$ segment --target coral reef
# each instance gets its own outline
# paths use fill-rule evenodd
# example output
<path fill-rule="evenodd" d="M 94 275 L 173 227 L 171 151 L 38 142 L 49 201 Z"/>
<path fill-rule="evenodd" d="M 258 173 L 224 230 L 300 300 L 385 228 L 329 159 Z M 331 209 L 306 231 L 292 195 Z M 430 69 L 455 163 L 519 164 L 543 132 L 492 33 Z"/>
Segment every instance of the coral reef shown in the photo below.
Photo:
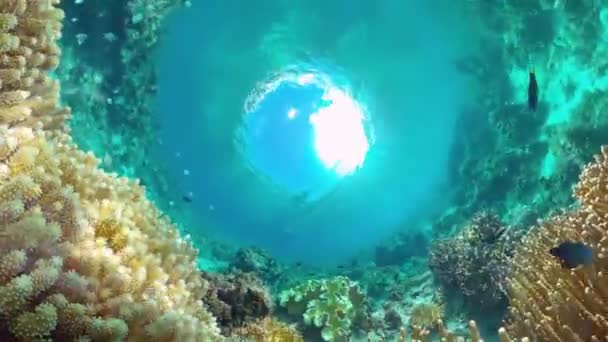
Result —
<path fill-rule="evenodd" d="M 273 318 L 267 317 L 254 322 L 250 323 L 244 327 L 240 328 L 235 331 L 235 336 L 239 337 L 233 337 L 228 341 L 240 341 L 245 338 L 248 341 L 279 342 L 303 342 L 304 340 L 297 330 Z"/>
<path fill-rule="evenodd" d="M 261 282 L 253 273 L 240 273 L 224 275 L 218 274 L 203 273 L 203 277 L 209 285 L 207 292 L 203 299 L 204 304 L 211 314 L 215 316 L 218 324 L 224 335 L 229 336 L 234 329 L 270 315 L 273 308 L 270 295 Z"/>
<path fill-rule="evenodd" d="M 421 303 L 416 305 L 412 310 L 410 316 L 410 326 L 425 329 L 431 329 L 437 327 L 442 320 L 444 315 L 444 310 L 441 304 L 432 302 L 428 303 Z"/>
<path fill-rule="evenodd" d="M 581 205 L 579 209 L 549 219 L 534 229 L 526 236 L 523 244 L 517 250 L 512 262 L 512 270 L 508 278 L 509 282 L 508 294 L 510 302 L 509 315 L 506 321 L 506 329 L 511 337 L 528 337 L 535 340 L 568 341 L 597 341 L 608 335 L 608 305 L 608 289 L 606 252 L 608 248 L 608 189 L 608 147 L 604 147 L 594 162 L 588 164 L 581 174 L 580 180 L 575 189 L 575 194 Z M 565 241 L 576 241 L 583 242 L 593 249 L 593 262 L 591 266 L 584 266 L 573 269 L 564 269 L 548 250 Z"/>
<path fill-rule="evenodd" d="M 58 105 L 59 84 L 48 77 L 47 72 L 57 66 L 59 53 L 56 41 L 60 35 L 63 12 L 55 7 L 58 1 L 13 0 L 0 4 L 0 153 L 0 299 L 0 339 L 5 340 L 35 340 L 42 339 L 69 340 L 141 340 L 150 337 L 157 340 L 198 340 L 211 341 L 219 339 L 219 332 L 214 319 L 203 307 L 201 300 L 207 285 L 196 270 L 196 251 L 187 240 L 180 238 L 176 230 L 145 197 L 143 189 L 135 183 L 100 170 L 97 158 L 76 148 L 67 134 L 66 120 L 70 110 Z"/>
<path fill-rule="evenodd" d="M 490 309 L 504 303 L 505 299 L 503 289 L 504 282 L 507 275 L 509 261 L 512 256 L 514 248 L 522 234 L 520 230 L 504 226 L 496 216 L 486 213 L 480 213 L 457 235 L 449 239 L 439 240 L 434 243 L 429 256 L 429 265 L 434 275 L 447 294 L 457 293 L 463 296 L 471 308 L 482 309 Z"/>
<path fill-rule="evenodd" d="M 280 272 L 279 266 L 275 260 L 265 251 L 260 248 L 254 247 L 249 247 L 245 248 L 240 248 L 236 253 L 230 265 L 232 267 L 243 272 L 255 272 L 263 281 L 272 282 L 277 277 Z"/>
<path fill-rule="evenodd" d="M 445 213 L 436 218 L 432 228 L 439 236 L 450 233 L 453 227 L 461 225 L 481 209 L 497 212 L 506 224 L 528 226 L 560 209 L 574 204 L 568 190 L 575 184 L 580 169 L 608 138 L 605 128 L 608 119 L 604 114 L 608 99 L 605 95 L 608 86 L 605 69 L 606 44 L 588 44 L 587 42 L 603 42 L 601 17 L 602 5 L 596 1 L 563 2 L 533 1 L 514 1 L 499 3 L 467 2 L 463 7 L 462 17 L 481 35 L 475 43 L 479 45 L 478 52 L 455 62 L 455 66 L 471 79 L 471 89 L 476 98 L 462 112 L 455 129 L 466 134 L 457 135 L 450 156 L 451 162 L 448 168 L 451 178 L 449 182 L 451 198 Z M 528 110 L 526 104 L 528 72 L 531 67 L 535 67 L 540 89 L 540 105 L 537 112 Z"/>
<path fill-rule="evenodd" d="M 339 341 L 346 340 L 351 333 L 351 329 L 357 324 L 367 319 L 366 295 L 357 284 L 345 277 L 339 276 L 331 279 L 319 280 L 310 280 L 296 287 L 284 291 L 279 294 L 280 305 L 285 308 L 289 315 L 304 319 L 306 325 L 313 326 L 321 329 L 321 337 L 327 341 Z"/>
<path fill-rule="evenodd" d="M 454 332 L 446 328 L 441 320 L 437 320 L 436 324 L 438 332 L 438 336 L 441 341 L 465 341 L 465 338 L 461 335 Z M 423 342 L 434 341 L 428 329 L 418 327 L 414 327 L 410 335 L 410 340 Z M 468 336 L 472 342 L 483 342 L 476 321 L 468 321 Z M 401 328 L 397 340 L 399 342 L 406 342 L 408 335 L 406 328 Z M 503 339 L 504 332 L 501 332 L 501 342 L 508 341 Z"/>
<path fill-rule="evenodd" d="M 177 185 L 179 179 L 171 178 L 168 170 L 168 161 L 155 155 L 153 147 L 162 145 L 163 141 L 158 138 L 159 123 L 155 115 L 154 97 L 157 93 L 155 57 L 163 31 L 161 23 L 175 9 L 189 3 L 181 0 L 148 0 L 119 2 L 89 1 L 83 2 L 63 1 L 61 5 L 69 19 L 65 21 L 64 36 L 62 40 L 62 61 L 55 73 L 62 83 L 61 97 L 70 104 L 73 116 L 69 123 L 73 141 L 85 151 L 92 151 L 102 159 L 101 168 L 131 178 L 138 177 L 146 188 L 146 194 L 163 212 L 169 214 L 182 231 L 194 227 L 201 231 L 203 224 L 190 215 L 187 207 L 176 205 L 185 192 Z M 200 236 L 192 234 L 195 241 Z"/>
<path fill-rule="evenodd" d="M 427 236 L 420 230 L 411 231 L 406 229 L 399 229 L 400 232 L 395 237 L 376 247 L 375 250 L 374 259 L 377 266 L 399 265 L 413 257 L 427 256 L 429 243 L 429 237 Z"/>

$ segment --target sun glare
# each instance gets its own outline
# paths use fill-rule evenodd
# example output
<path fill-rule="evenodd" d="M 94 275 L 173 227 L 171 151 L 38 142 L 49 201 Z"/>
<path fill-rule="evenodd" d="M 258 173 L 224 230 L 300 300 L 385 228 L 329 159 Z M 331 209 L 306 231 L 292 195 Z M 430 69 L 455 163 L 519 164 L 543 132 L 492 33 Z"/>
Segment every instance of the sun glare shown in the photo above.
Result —
<path fill-rule="evenodd" d="M 306 177 L 297 172 L 310 173 L 310 184 L 325 182 L 313 177 L 325 177 L 335 182 L 335 177 L 327 177 L 327 170 L 339 178 L 355 173 L 363 165 L 372 140 L 371 124 L 363 105 L 350 94 L 347 88 L 336 86 L 328 75 L 316 72 L 283 72 L 268 80 L 259 83 L 246 99 L 244 105 L 244 112 L 247 116 L 247 129 L 244 134 L 251 159 L 255 159 L 256 167 L 263 169 L 265 173 L 285 184 L 300 184 L 292 186 L 302 188 Z M 277 114 L 283 119 L 277 122 L 272 116 Z M 290 145 L 293 149 L 286 152 L 282 148 Z M 315 176 L 314 166 L 320 173 Z M 305 164 L 294 167 L 300 162 Z M 292 171 L 280 171 L 286 169 Z M 280 108 L 280 112 L 275 111 Z"/>
<path fill-rule="evenodd" d="M 363 123 L 365 117 L 362 110 L 356 101 L 339 89 L 331 87 L 327 90 L 322 100 L 330 104 L 310 115 L 309 120 L 313 126 L 315 139 L 314 144 L 316 152 L 319 158 L 327 168 L 335 171 L 340 177 L 351 174 L 363 165 L 369 146 L 368 140 Z"/>

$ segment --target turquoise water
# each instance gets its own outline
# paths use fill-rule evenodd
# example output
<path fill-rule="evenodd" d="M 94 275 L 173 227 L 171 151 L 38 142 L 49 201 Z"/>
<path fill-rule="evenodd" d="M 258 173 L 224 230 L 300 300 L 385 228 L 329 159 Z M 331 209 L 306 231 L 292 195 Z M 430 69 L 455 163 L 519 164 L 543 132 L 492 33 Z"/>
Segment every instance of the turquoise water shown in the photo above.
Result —
<path fill-rule="evenodd" d="M 552 301 L 545 317 L 572 327 L 586 341 L 601 322 L 574 315 L 568 298 L 587 298 L 603 286 L 601 275 L 580 283 L 578 270 L 559 269 L 562 257 L 548 252 L 566 240 L 579 235 L 593 252 L 601 251 L 605 239 L 595 230 L 605 219 L 595 217 L 605 172 L 601 157 L 593 169 L 580 173 L 608 140 L 607 102 L 608 80 L 607 8 L 598 1 L 379 1 L 271 0 L 257 2 L 238 0 L 134 0 L 127 2 L 66 1 L 61 65 L 53 75 L 61 79 L 62 101 L 72 108 L 71 135 L 83 150 L 91 150 L 101 159 L 101 168 L 140 181 L 148 196 L 179 228 L 200 252 L 196 260 L 209 291 L 202 300 L 226 336 L 274 308 L 271 317 L 296 325 L 306 341 L 329 339 L 328 325 L 313 327 L 308 317 L 322 299 L 356 307 L 355 311 L 329 308 L 328 315 L 349 316 L 339 341 L 395 341 L 403 328 L 411 331 L 432 307 L 456 335 L 468 335 L 467 320 L 477 319 L 485 341 L 499 340 L 496 334 L 501 325 L 519 339 L 539 332 L 527 330 L 529 319 Z M 316 298 L 303 295 L 297 307 L 307 309 L 308 315 L 280 303 L 285 293 L 305 291 L 315 282 L 359 286 L 361 290 Z M 537 110 L 528 107 L 530 72 L 534 69 L 539 91 Z M 574 311 L 603 315 L 602 307 L 589 300 Z M 567 209 L 569 213 L 546 227 L 536 223 Z M 552 341 L 555 330 L 542 322 L 535 322 L 546 338 Z M 606 274 L 606 265 L 594 260 L 594 273 Z M 578 181 L 593 191 L 571 191 Z M 552 285 L 579 284 L 563 290 Z M 527 284 L 531 291 L 521 291 L 518 284 Z M 533 239 L 539 233 L 548 238 Z"/>
<path fill-rule="evenodd" d="M 336 177 L 326 170 L 322 162 L 318 157 L 314 150 L 315 135 L 309 120 L 310 116 L 316 111 L 322 101 L 323 89 L 317 86 L 301 86 L 296 83 L 283 83 L 264 98 L 255 111 L 245 114 L 243 125 L 243 153 L 255 169 L 267 176 L 274 183 L 285 187 L 291 193 L 308 193 L 312 196 L 318 198 L 324 195 L 331 189 Z"/>
<path fill-rule="evenodd" d="M 241 243 L 262 246 L 283 260 L 301 260 L 312 263 L 334 263 L 358 254 L 363 249 L 372 247 L 413 216 L 431 209 L 428 205 L 450 187 L 446 182 L 446 164 L 454 131 L 455 119 L 469 95 L 465 79 L 454 70 L 453 61 L 469 52 L 468 42 L 472 35 L 458 20 L 447 1 L 389 1 L 382 6 L 364 3 L 307 1 L 266 1 L 263 5 L 229 1 L 201 1 L 174 13 L 167 26 L 168 30 L 160 52 L 158 109 L 161 116 L 165 154 L 186 193 L 193 192 L 194 200 L 188 204 L 197 213 L 208 216 L 212 231 Z M 265 103 L 253 119 L 248 119 L 247 102 L 250 96 L 286 69 L 301 74 L 312 68 L 322 70 L 327 77 L 361 106 L 366 114 L 366 132 L 370 145 L 361 165 L 346 177 L 324 165 L 318 149 L 314 149 L 313 131 L 304 121 L 276 119 L 286 115 L 288 103 L 308 113 L 315 89 L 278 90 Z M 256 126 L 268 125 L 257 139 L 236 134 Z M 357 138 L 353 140 L 341 147 L 345 152 L 356 145 Z"/>

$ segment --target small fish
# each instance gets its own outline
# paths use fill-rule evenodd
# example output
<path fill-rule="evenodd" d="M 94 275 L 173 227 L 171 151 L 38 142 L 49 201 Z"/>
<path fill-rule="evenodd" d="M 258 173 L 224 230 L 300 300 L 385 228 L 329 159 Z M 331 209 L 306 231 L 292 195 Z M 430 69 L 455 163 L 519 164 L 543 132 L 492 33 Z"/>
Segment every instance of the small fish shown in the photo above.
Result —
<path fill-rule="evenodd" d="M 529 108 L 533 111 L 536 111 L 538 103 L 538 86 L 537 82 L 534 68 L 532 68 L 529 73 L 528 96 L 528 104 Z"/>
<path fill-rule="evenodd" d="M 341 265 L 337 265 L 338 270 L 339 269 L 341 269 L 345 268 L 345 265 L 339 264 Z"/>
<path fill-rule="evenodd" d="M 580 265 L 588 265 L 592 263 L 593 259 L 593 252 L 592 248 L 581 242 L 575 242 L 567 241 L 562 243 L 558 246 L 550 249 L 549 253 L 558 259 L 563 268 L 568 268 L 570 269 L 575 268 Z"/>
<path fill-rule="evenodd" d="M 183 199 L 184 202 L 190 203 L 192 202 L 192 198 L 187 195 L 183 195 L 182 199 Z"/>
<path fill-rule="evenodd" d="M 295 265 L 297 267 L 301 267 L 302 266 L 302 262 L 296 262 Z"/>

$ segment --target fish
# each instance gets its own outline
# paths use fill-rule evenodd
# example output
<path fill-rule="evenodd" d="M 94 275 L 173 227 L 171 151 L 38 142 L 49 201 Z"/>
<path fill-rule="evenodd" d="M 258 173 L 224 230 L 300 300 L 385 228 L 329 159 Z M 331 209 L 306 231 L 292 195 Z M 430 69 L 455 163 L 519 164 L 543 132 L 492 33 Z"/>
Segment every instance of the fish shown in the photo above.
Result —
<path fill-rule="evenodd" d="M 591 247 L 581 242 L 566 241 L 556 247 L 549 249 L 550 254 L 557 258 L 563 268 L 573 269 L 581 265 L 590 265 L 593 261 L 593 251 Z"/>
<path fill-rule="evenodd" d="M 182 199 L 184 202 L 191 203 L 193 199 L 191 195 L 190 197 L 189 194 L 186 194 L 182 196 Z"/>
<path fill-rule="evenodd" d="M 528 104 L 529 108 L 533 111 L 536 111 L 538 103 L 538 86 L 535 72 L 534 68 L 531 68 L 529 73 L 528 94 Z"/>
<path fill-rule="evenodd" d="M 339 269 L 341 269 L 345 268 L 345 265 L 339 264 L 341 265 L 337 265 L 338 270 Z"/>

